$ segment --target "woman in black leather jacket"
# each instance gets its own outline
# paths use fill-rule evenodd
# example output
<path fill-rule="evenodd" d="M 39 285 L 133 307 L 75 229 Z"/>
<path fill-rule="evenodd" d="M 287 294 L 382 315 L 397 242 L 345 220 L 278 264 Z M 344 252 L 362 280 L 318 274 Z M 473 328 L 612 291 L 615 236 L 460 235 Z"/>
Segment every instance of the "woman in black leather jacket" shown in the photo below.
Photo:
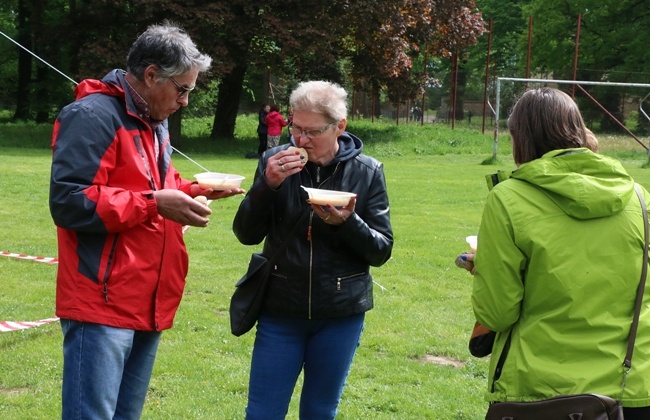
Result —
<path fill-rule="evenodd" d="M 247 412 L 247 419 L 284 419 L 299 374 L 304 368 L 304 382 L 301 395 L 300 418 L 334 419 L 346 378 L 363 329 L 365 312 L 373 307 L 372 282 L 369 267 L 382 265 L 390 258 L 393 242 L 388 200 L 382 163 L 361 153 L 363 145 L 360 139 L 345 131 L 347 112 L 345 90 L 336 84 L 322 81 L 303 82 L 291 93 L 290 104 L 293 110 L 293 123 L 290 129 L 294 145 L 307 150 L 308 162 L 302 162 L 297 151 L 284 145 L 266 151 L 260 160 L 253 184 L 240 206 L 233 223 L 233 230 L 240 242 L 246 245 L 258 244 L 264 240 L 263 254 L 269 258 L 298 223 L 297 229 L 278 258 L 270 278 L 262 313 L 258 321 L 252 360 Z M 308 195 L 301 186 L 355 193 L 348 204 L 342 207 L 324 206 L 308 203 Z"/>

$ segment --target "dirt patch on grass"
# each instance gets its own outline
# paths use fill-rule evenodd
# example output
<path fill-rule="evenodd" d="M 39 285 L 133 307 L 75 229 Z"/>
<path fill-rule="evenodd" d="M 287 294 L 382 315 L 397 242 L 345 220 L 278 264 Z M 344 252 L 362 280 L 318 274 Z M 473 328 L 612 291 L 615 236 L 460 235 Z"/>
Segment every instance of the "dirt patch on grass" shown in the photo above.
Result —
<path fill-rule="evenodd" d="M 29 389 L 27 387 L 9 388 L 1 387 L 0 385 L 0 394 L 3 395 L 8 395 L 10 396 L 15 395 L 19 395 L 28 392 Z"/>
<path fill-rule="evenodd" d="M 449 357 L 432 355 L 424 355 L 420 360 L 421 362 L 426 363 L 431 363 L 446 366 L 452 366 L 456 368 L 464 367 L 464 363 L 458 360 Z"/>

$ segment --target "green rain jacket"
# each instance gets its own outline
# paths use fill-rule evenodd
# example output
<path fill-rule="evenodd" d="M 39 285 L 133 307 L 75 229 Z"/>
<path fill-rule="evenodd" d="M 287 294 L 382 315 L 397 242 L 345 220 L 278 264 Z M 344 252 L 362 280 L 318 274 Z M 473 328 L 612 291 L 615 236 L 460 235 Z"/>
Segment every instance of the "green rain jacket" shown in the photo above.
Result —
<path fill-rule="evenodd" d="M 551 151 L 540 158 L 522 165 L 506 180 L 495 186 L 488 195 L 479 232 L 472 301 L 477 321 L 497 332 L 491 359 L 486 401 L 520 401 L 539 400 L 562 394 L 595 393 L 621 398 L 622 366 L 630 328 L 636 291 L 640 278 L 644 240 L 642 211 L 634 189 L 634 182 L 618 161 L 583 149 Z M 646 289 L 632 364 L 623 398 L 623 405 L 629 407 L 650 407 L 650 281 Z M 510 334 L 511 341 L 500 376 L 494 382 L 496 366 Z M 648 193 L 642 188 L 647 203 Z"/>

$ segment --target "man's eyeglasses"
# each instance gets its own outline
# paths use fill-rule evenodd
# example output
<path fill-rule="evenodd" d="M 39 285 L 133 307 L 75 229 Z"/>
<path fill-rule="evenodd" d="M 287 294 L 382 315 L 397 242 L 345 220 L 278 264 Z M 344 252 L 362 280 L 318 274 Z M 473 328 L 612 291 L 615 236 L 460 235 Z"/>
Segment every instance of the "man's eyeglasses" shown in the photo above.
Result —
<path fill-rule="evenodd" d="M 196 87 L 187 87 L 179 83 L 172 77 L 168 77 L 174 84 L 176 86 L 179 93 L 178 98 L 182 98 L 189 95 L 189 93 Z"/>
<path fill-rule="evenodd" d="M 327 125 L 320 129 L 305 129 L 301 127 L 297 126 L 293 124 L 290 127 L 290 132 L 293 136 L 298 138 L 304 134 L 308 139 L 312 139 L 319 136 L 327 130 L 333 126 L 335 126 L 338 122 L 334 122 Z"/>

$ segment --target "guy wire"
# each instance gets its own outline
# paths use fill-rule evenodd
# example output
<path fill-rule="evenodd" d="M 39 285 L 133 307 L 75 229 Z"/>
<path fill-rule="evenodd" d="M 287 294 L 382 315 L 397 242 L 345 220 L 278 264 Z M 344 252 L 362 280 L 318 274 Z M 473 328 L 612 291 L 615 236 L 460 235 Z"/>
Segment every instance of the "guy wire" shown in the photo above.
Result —
<path fill-rule="evenodd" d="M 77 82 L 46 61 L 30 50 L 23 46 L 7 35 L 4 32 L 0 31 L 0 34 L 19 47 L 30 54 L 37 59 L 67 79 L 74 84 L 78 86 L 78 82 Z M 210 173 L 210 171 L 188 156 L 176 148 L 171 144 L 172 149 L 205 171 Z"/>

